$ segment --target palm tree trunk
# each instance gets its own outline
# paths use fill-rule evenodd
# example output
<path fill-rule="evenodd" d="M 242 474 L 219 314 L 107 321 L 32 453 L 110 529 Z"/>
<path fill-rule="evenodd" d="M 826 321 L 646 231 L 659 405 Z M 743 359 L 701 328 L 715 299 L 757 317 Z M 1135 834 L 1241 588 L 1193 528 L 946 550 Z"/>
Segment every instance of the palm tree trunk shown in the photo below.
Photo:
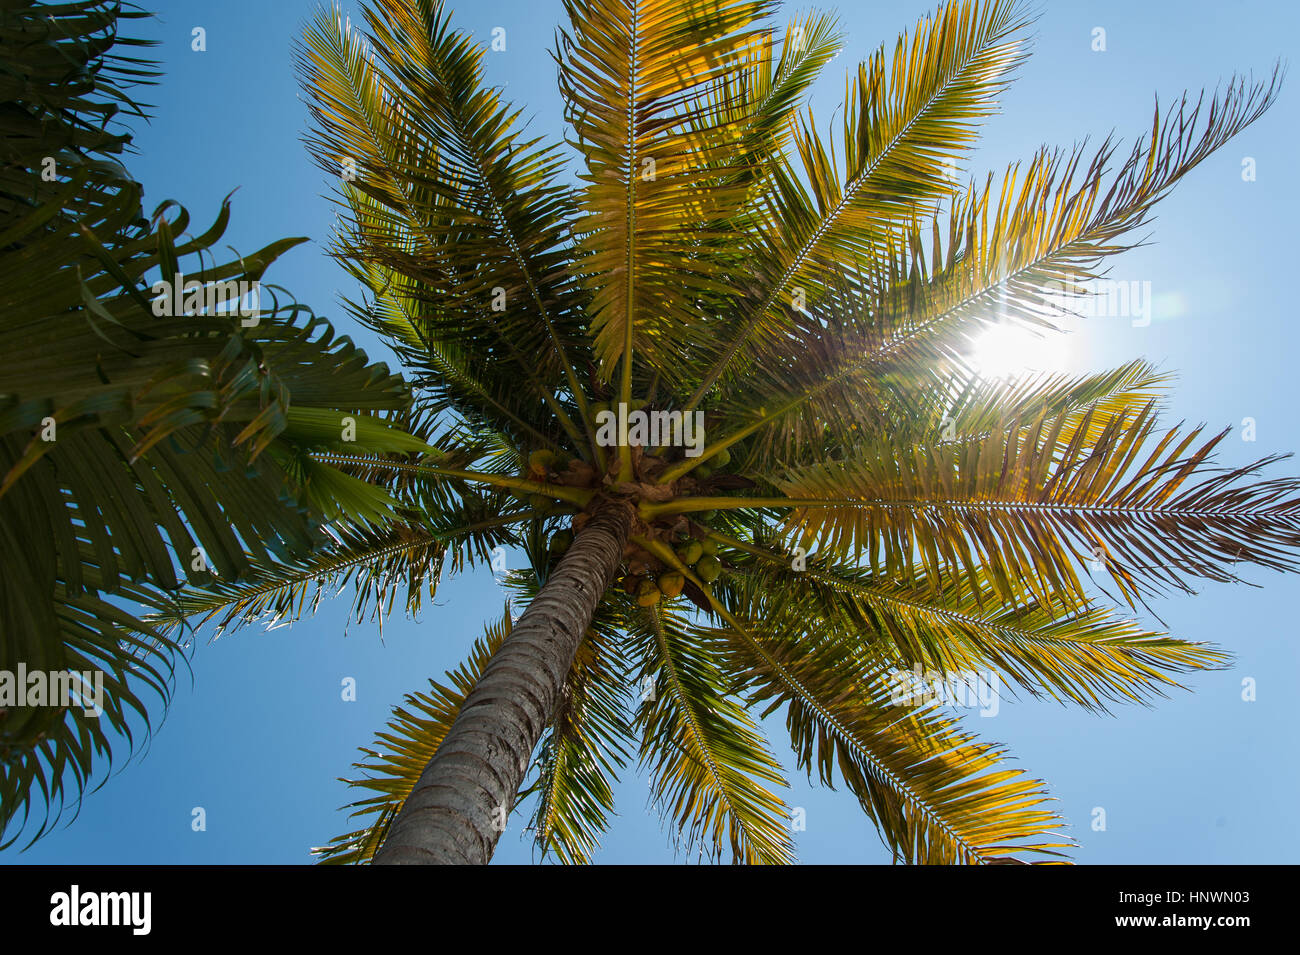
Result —
<path fill-rule="evenodd" d="M 490 859 L 524 777 L 532 753 L 554 711 L 562 687 L 599 600 L 615 574 L 629 536 L 634 510 L 627 502 L 610 501 L 596 510 L 487 666 L 438 749 L 392 823 L 388 835 L 372 861 L 376 864 L 486 864 Z"/>

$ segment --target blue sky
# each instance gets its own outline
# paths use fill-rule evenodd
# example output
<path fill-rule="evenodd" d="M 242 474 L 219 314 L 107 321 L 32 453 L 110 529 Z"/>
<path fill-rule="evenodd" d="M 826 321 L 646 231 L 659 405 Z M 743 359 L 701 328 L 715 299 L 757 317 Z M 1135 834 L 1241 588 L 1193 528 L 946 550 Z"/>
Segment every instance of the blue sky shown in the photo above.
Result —
<path fill-rule="evenodd" d="M 11 863 L 306 863 L 309 849 L 350 827 L 338 807 L 355 797 L 338 781 L 402 697 L 457 664 L 505 596 L 486 571 L 449 581 L 418 621 L 390 619 L 381 642 L 373 625 L 348 621 L 343 600 L 289 628 L 241 631 L 195 648 L 192 680 L 183 671 L 170 712 L 149 745 L 84 802 L 78 819 L 24 852 L 0 851 L 0 861 Z M 1277 863 L 1298 861 L 1300 841 L 1290 815 L 1300 775 L 1293 755 L 1298 718 L 1291 701 L 1300 668 L 1293 608 L 1300 604 L 1300 579 L 1254 571 L 1255 588 L 1206 585 L 1198 596 L 1161 600 L 1155 607 L 1172 633 L 1217 643 L 1237 655 L 1234 669 L 1191 677 L 1190 688 L 1149 709 L 1132 705 L 1104 718 L 1049 703 L 1004 702 L 995 718 L 969 718 L 971 729 L 1009 746 L 1024 768 L 1046 780 L 1081 847 L 1073 857 L 1084 863 Z M 1151 245 L 1114 260 L 1113 278 L 1149 283 L 1158 306 L 1148 327 L 1106 317 L 1079 323 L 1064 356 L 1069 369 L 1104 368 L 1140 355 L 1180 374 L 1168 417 L 1220 427 L 1254 418 L 1257 441 L 1229 437 L 1222 457 L 1229 465 L 1300 447 L 1293 233 L 1300 209 L 1293 164 L 1300 147 L 1300 77 L 1293 75 L 1277 104 L 1261 121 L 1198 168 L 1158 209 Z M 350 280 L 321 253 L 333 215 L 325 179 L 310 163 L 300 140 L 307 119 L 292 70 L 290 47 L 317 0 L 153 1 L 157 19 L 129 27 L 155 40 L 166 77 L 141 97 L 154 106 L 152 123 L 138 128 L 132 173 L 146 185 L 148 206 L 172 197 L 189 206 L 196 228 L 212 221 L 223 195 L 238 186 L 228 243 L 245 252 L 290 234 L 314 240 L 288 253 L 267 275 L 388 361 L 385 348 L 347 321 L 336 300 Z M 1276 58 L 1295 59 L 1300 14 L 1291 3 L 1052 2 L 1037 23 L 1035 53 L 990 123 L 970 169 L 981 176 L 1048 143 L 1064 145 L 1117 130 L 1128 140 L 1149 128 L 1153 101 L 1220 83 L 1236 70 L 1266 74 Z M 506 29 L 506 51 L 487 55 L 489 78 L 532 115 L 535 132 L 558 136 L 562 108 L 548 51 L 563 8 L 559 2 L 480 0 L 461 4 L 455 22 L 486 44 L 495 26 Z M 787 803 L 806 809 L 807 829 L 796 836 L 802 862 L 882 863 L 890 858 L 851 796 L 815 788 L 793 773 Z M 818 85 L 814 106 L 824 124 L 843 95 L 843 71 L 934 8 L 930 1 L 839 6 L 848 45 Z M 619 811 L 596 861 L 608 863 L 684 861 L 646 807 L 646 780 L 631 770 L 617 788 Z M 512 817 L 495 862 L 531 861 L 523 811 Z M 778 753 L 790 765 L 779 721 L 767 724 Z M 207 52 L 191 51 L 191 30 L 205 28 Z M 342 701 L 340 683 L 355 677 L 357 702 Z M 1256 701 L 1242 701 L 1242 678 L 1256 680 Z M 206 832 L 190 828 L 195 806 L 206 810 Z M 1242 181 L 1242 158 L 1255 158 L 1256 180 Z M 1106 29 L 1106 51 L 1092 50 L 1094 27 Z M 1091 827 L 1098 807 L 1106 811 L 1104 832 Z M 1295 473 L 1300 461 L 1289 461 L 1273 473 Z"/>

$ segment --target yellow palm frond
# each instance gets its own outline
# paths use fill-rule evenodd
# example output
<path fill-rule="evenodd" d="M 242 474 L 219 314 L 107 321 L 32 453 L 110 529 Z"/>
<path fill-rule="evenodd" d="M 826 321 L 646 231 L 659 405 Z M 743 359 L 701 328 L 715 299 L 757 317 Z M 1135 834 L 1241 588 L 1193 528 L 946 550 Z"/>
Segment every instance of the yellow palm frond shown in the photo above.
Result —
<path fill-rule="evenodd" d="M 1090 429 L 1081 422 L 1067 442 L 1061 439 L 1067 415 L 1046 416 L 966 443 L 941 443 L 907 449 L 886 440 L 863 444 L 854 458 L 798 467 L 772 479 L 793 509 L 788 525 L 844 554 L 863 553 L 875 572 L 906 575 L 919 565 L 936 589 L 943 580 L 958 586 L 964 577 L 979 592 L 971 574 L 982 566 L 1003 601 L 1031 600 L 1067 608 L 1088 602 L 1077 572 L 1091 563 L 1112 579 L 1128 602 L 1169 587 L 1188 592 L 1190 578 L 1237 581 L 1233 568 L 1241 560 L 1281 570 L 1297 567 L 1291 550 L 1300 527 L 1300 480 L 1282 477 L 1247 485 L 1273 458 L 1235 469 L 1214 468 L 1212 454 L 1227 432 L 1200 442 L 1201 428 L 1157 434 L 1152 405 L 1136 414 L 1112 417 L 1096 440 L 1088 441 Z"/>
<path fill-rule="evenodd" d="M 792 568 L 789 548 L 750 545 L 718 536 L 728 544 L 724 599 L 731 606 L 730 587 L 742 607 L 760 598 L 790 619 L 803 619 L 808 634 L 834 634 L 870 650 L 891 666 L 946 674 L 994 671 L 1035 697 L 1043 696 L 1105 713 L 1110 702 L 1145 702 L 1179 686 L 1175 674 L 1223 667 L 1229 656 L 1213 648 L 1151 631 L 1100 606 L 1090 606 L 1057 616 L 1037 604 L 1009 608 L 1001 605 L 982 568 L 976 575 L 981 590 L 933 592 L 923 579 L 882 577 L 826 554 L 807 554 L 798 570 Z"/>
<path fill-rule="evenodd" d="M 892 671 L 835 640 L 804 636 L 800 622 L 766 614 L 743 621 L 731 614 L 730 629 L 719 631 L 730 639 L 732 665 L 745 674 L 754 703 L 769 702 L 765 715 L 783 706 L 799 766 L 811 773 L 815 764 L 822 783 L 832 784 L 838 774 L 880 830 L 882 838 L 901 861 L 916 864 L 981 864 L 1014 854 L 1058 856 L 1073 844 L 1053 833 L 1064 821 L 1042 806 L 1048 799 L 1040 782 L 1005 766 L 1005 750 L 961 730 L 959 721 L 944 714 L 937 703 L 906 700 Z"/>
<path fill-rule="evenodd" d="M 694 321 L 693 298 L 721 288 L 721 272 L 708 253 L 707 239 L 726 236 L 717 227 L 748 193 L 743 180 L 719 185 L 719 170 L 728 168 L 732 149 L 751 128 L 753 116 L 743 109 L 734 117 L 718 107 L 717 96 L 726 94 L 725 78 L 739 71 L 766 39 L 758 22 L 772 7 L 766 0 L 704 0 L 686 5 L 670 0 L 565 0 L 571 27 L 560 36 L 561 86 L 566 109 L 585 166 L 581 213 L 575 225 L 583 284 L 589 290 L 593 345 L 603 380 L 612 381 L 621 372 L 620 397 L 630 399 L 633 354 L 663 374 L 675 376 L 680 356 L 673 354 L 673 331 Z M 710 124 L 698 121 L 705 113 L 716 117 Z"/>
<path fill-rule="evenodd" d="M 991 113 L 1014 68 L 1027 56 L 1022 36 L 1029 22 L 1016 2 L 979 3 L 968 1 L 943 6 L 936 17 L 922 21 L 911 39 L 900 37 L 891 58 L 883 46 L 846 84 L 841 163 L 817 134 L 811 113 L 798 127 L 794 142 L 802 167 L 802 182 L 787 172 L 766 196 L 770 205 L 761 256 L 750 266 L 757 276 L 738 320 L 725 334 L 686 407 L 693 408 L 733 363 L 781 340 L 799 321 L 799 313 L 846 261 L 872 261 L 888 250 L 911 222 L 937 211 L 939 201 L 953 194 L 956 164 L 975 141 L 978 121 Z M 744 381 L 745 362 L 732 370 L 732 383 Z"/>

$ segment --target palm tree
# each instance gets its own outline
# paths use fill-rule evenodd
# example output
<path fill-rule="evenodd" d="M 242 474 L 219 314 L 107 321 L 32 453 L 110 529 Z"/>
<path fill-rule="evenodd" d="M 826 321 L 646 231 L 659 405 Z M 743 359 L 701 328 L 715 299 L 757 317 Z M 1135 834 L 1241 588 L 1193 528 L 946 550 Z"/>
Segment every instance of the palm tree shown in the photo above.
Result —
<path fill-rule="evenodd" d="M 1293 571 L 1300 542 L 1300 481 L 1212 466 L 1220 435 L 1158 424 L 1162 377 L 1141 360 L 1102 374 L 982 381 L 968 363 L 971 337 L 999 321 L 1050 331 L 1110 256 L 1125 251 L 1161 196 L 1274 101 L 1279 75 L 1158 111 L 1149 133 L 1130 148 L 1043 150 L 1000 175 L 962 186 L 952 176 L 1026 53 L 1028 17 L 1018 2 L 955 0 L 849 73 L 838 144 L 824 138 L 803 104 L 810 84 L 840 48 L 833 18 L 809 14 L 776 31 L 765 0 L 567 0 L 556 56 L 577 174 L 571 183 L 560 148 L 524 138 L 518 112 L 482 81 L 482 51 L 433 0 L 369 0 L 364 31 L 323 10 L 307 28 L 299 65 L 315 118 L 308 145 L 322 168 L 339 178 L 342 214 L 335 251 L 368 290 L 351 310 L 398 351 L 415 385 L 427 453 L 316 456 L 391 491 L 404 519 L 300 562 L 261 564 L 252 580 L 188 593 L 182 609 L 230 624 L 299 612 L 322 580 L 357 579 L 363 607 L 385 611 L 404 588 L 411 608 L 440 576 L 511 542 L 526 549 L 532 569 L 510 581 L 528 607 L 491 625 L 460 668 L 405 702 L 362 763 L 360 826 L 319 851 L 328 862 L 485 863 L 520 796 L 534 794 L 537 845 L 564 861 L 589 860 L 612 810 L 611 780 L 634 756 L 650 774 L 652 797 L 686 845 L 746 862 L 790 862 L 794 855 L 782 768 L 760 732 L 758 716 L 783 711 L 798 768 L 851 791 L 899 859 L 920 864 L 1055 860 L 1067 846 L 1043 788 L 937 706 L 899 703 L 900 673 L 991 674 L 1031 695 L 1095 709 L 1162 696 L 1182 673 L 1223 665 L 1222 652 L 1148 629 L 1118 612 L 1200 579 L 1235 580 L 1239 562 Z"/>
<path fill-rule="evenodd" d="M 16 841 L 33 809 L 44 811 L 39 838 L 112 759 L 115 738 L 134 744 L 132 724 L 150 726 L 150 712 L 166 702 L 184 644 L 142 616 L 166 610 L 182 580 L 193 586 L 240 578 L 258 560 L 302 558 L 321 545 L 327 524 L 336 534 L 386 519 L 393 502 L 385 492 L 310 458 L 310 452 L 368 447 L 374 452 L 425 447 L 384 419 L 410 405 L 405 383 L 280 289 L 259 282 L 275 258 L 304 239 L 287 239 L 227 262 L 215 256 L 231 215 L 228 201 L 211 227 L 190 237 L 188 212 L 166 202 L 147 220 L 141 215 L 142 188 L 120 162 L 132 144 L 125 118 L 144 115 L 129 93 L 155 75 L 146 61 L 123 54 L 142 42 L 119 34 L 121 23 L 144 15 L 111 0 L 46 4 L 23 0 L 0 9 L 0 55 L 6 133 L 0 149 L 0 626 L 0 674 L 101 671 L 105 679 L 99 709 L 0 696 L 0 833 Z M 175 284 L 177 272 L 187 279 L 171 297 L 154 288 L 154 278 Z M 218 289 L 250 294 L 218 301 Z"/>

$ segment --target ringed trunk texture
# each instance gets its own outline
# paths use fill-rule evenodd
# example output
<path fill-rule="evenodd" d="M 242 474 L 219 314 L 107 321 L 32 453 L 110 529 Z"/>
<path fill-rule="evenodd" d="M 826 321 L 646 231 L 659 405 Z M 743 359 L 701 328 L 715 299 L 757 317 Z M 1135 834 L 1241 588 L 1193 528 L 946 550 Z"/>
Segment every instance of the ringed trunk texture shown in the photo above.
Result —
<path fill-rule="evenodd" d="M 629 536 L 635 510 L 627 502 L 611 501 L 597 509 L 493 657 L 391 825 L 389 833 L 373 860 L 374 864 L 488 864 L 525 775 L 532 754 L 553 712 L 578 648 L 592 620 L 599 598 L 611 583 Z"/>

